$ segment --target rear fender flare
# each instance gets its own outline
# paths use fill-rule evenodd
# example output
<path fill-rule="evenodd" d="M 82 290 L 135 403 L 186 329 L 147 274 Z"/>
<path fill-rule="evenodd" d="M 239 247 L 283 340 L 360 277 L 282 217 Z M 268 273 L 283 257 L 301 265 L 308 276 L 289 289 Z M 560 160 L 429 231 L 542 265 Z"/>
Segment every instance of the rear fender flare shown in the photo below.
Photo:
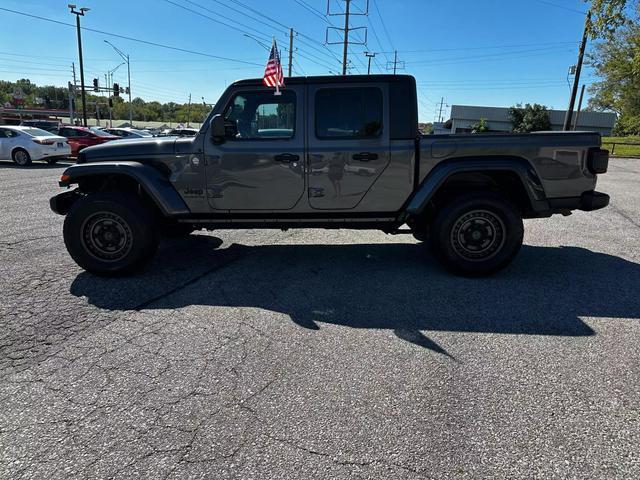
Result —
<path fill-rule="evenodd" d="M 65 187 L 76 184 L 83 178 L 115 175 L 126 176 L 134 180 L 154 202 L 163 214 L 168 217 L 190 214 L 190 210 L 175 188 L 161 172 L 151 166 L 132 161 L 123 161 L 119 162 L 98 162 L 73 165 L 65 170 L 59 185 Z"/>
<path fill-rule="evenodd" d="M 406 211 L 409 215 L 418 216 L 422 214 L 437 191 L 452 175 L 460 173 L 471 173 L 506 172 L 515 173 L 520 179 L 528 197 L 533 211 L 539 213 L 549 212 L 549 205 L 541 181 L 531 164 L 523 158 L 507 156 L 494 156 L 490 157 L 462 157 L 445 160 L 434 167 L 428 174 L 410 200 Z"/>

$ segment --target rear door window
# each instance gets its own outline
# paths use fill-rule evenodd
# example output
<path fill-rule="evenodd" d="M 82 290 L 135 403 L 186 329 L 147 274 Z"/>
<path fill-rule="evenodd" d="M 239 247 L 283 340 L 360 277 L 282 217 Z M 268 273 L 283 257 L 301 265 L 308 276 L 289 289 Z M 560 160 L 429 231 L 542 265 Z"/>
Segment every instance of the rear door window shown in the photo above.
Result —
<path fill-rule="evenodd" d="M 330 139 L 377 138 L 382 134 L 383 104 L 383 98 L 381 90 L 375 87 L 348 87 L 344 88 L 330 88 L 318 90 L 315 97 L 315 127 L 316 137 L 320 139 Z"/>

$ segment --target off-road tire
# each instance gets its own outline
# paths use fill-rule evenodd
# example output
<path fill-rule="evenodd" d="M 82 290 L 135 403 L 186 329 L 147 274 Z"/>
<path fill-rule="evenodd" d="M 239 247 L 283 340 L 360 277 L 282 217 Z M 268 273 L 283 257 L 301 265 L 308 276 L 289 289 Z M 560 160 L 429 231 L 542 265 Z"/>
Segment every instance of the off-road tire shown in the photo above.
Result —
<path fill-rule="evenodd" d="M 476 277 L 492 275 L 509 265 L 521 248 L 524 230 L 521 214 L 515 205 L 500 195 L 487 192 L 471 194 L 455 198 L 438 213 L 432 225 L 429 240 L 430 247 L 435 256 L 447 269 L 459 275 Z"/>
<path fill-rule="evenodd" d="M 99 192 L 87 195 L 75 202 L 65 218 L 63 231 L 65 244 L 70 255 L 78 265 L 87 271 L 102 276 L 119 276 L 128 275 L 141 270 L 152 258 L 157 250 L 159 239 L 157 224 L 152 213 L 134 194 L 121 192 Z"/>
<path fill-rule="evenodd" d="M 32 164 L 32 160 L 29 154 L 25 149 L 21 148 L 16 148 L 12 154 L 12 159 L 17 165 L 22 166 L 28 166 Z"/>

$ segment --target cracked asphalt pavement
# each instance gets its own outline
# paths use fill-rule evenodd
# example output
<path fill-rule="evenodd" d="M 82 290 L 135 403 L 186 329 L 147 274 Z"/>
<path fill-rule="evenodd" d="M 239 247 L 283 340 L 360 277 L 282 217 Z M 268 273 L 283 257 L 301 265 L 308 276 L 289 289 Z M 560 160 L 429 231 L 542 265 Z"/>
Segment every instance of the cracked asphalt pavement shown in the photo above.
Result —
<path fill-rule="evenodd" d="M 164 242 L 152 266 L 139 277 L 104 280 L 83 272 L 68 256 L 61 235 L 63 219 L 47 208 L 63 166 L 35 165 L 23 170 L 1 161 L 0 300 L 0 479 L 118 478 L 211 479 L 640 478 L 640 160 L 613 159 L 608 174 L 600 177 L 598 189 L 612 195 L 612 205 L 602 211 L 526 221 L 525 246 L 513 265 L 492 279 L 463 279 L 446 274 L 413 238 L 365 231 L 202 231 L 186 239 Z"/>

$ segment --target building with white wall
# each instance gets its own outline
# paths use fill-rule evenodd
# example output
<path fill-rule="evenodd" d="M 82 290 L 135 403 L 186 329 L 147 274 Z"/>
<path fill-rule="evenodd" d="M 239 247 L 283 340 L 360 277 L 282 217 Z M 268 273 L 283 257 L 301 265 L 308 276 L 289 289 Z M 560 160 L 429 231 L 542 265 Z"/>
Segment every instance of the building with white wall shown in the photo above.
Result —
<path fill-rule="evenodd" d="M 487 122 L 490 131 L 497 132 L 509 132 L 513 129 L 507 108 L 474 106 L 453 105 L 451 109 L 451 116 L 449 122 L 451 126 L 450 133 L 468 133 L 472 131 L 471 126 L 484 118 Z M 600 133 L 604 136 L 610 136 L 616 120 L 616 113 L 581 111 L 579 117 L 577 126 L 574 130 L 585 131 L 595 131 Z M 566 111 L 560 110 L 549 110 L 549 114 L 552 130 L 563 130 Z M 574 122 L 577 114 L 574 112 Z"/>

